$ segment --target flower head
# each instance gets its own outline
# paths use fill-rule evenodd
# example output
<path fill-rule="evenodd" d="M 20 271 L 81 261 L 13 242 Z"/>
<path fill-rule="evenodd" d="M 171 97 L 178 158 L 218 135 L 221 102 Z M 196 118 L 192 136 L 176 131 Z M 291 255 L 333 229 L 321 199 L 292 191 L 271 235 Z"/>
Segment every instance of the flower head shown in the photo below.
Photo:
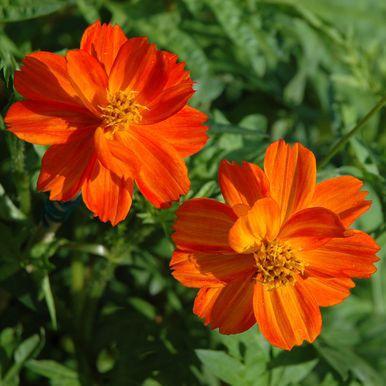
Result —
<path fill-rule="evenodd" d="M 53 53 L 40 51 L 26 56 L 21 70 L 15 73 L 15 88 L 26 100 L 11 105 L 6 117 L 7 128 L 22 139 L 35 144 L 50 145 L 43 158 L 41 171 L 38 182 L 38 190 L 50 192 L 50 199 L 64 201 L 72 199 L 81 192 L 88 208 L 103 221 L 109 221 L 114 225 L 125 218 L 131 206 L 134 181 L 145 197 L 156 207 L 163 207 L 187 192 L 190 184 L 183 158 L 193 154 L 200 150 L 206 142 L 205 114 L 187 105 L 187 101 L 193 94 L 193 83 L 183 63 L 177 63 L 177 55 L 159 50 L 145 38 L 127 38 L 119 26 L 96 22 L 85 31 L 81 43 L 80 49 L 68 51 L 65 57 Z"/>
<path fill-rule="evenodd" d="M 362 183 L 358 179 L 347 176 L 333 178 L 316 184 L 316 163 L 313 153 L 298 143 L 292 147 L 281 140 L 270 145 L 265 156 L 264 171 L 254 164 L 245 162 L 241 165 L 222 161 L 219 172 L 219 183 L 226 203 L 204 198 L 188 200 L 178 209 L 173 238 L 176 246 L 171 262 L 174 277 L 186 286 L 200 288 L 194 304 L 194 312 L 214 329 L 219 328 L 220 333 L 231 334 L 243 332 L 257 323 L 262 333 L 273 345 L 285 349 L 290 349 L 306 340 L 312 343 L 320 333 L 322 321 L 319 306 L 334 306 L 348 296 L 354 284 L 351 278 L 367 278 L 375 272 L 376 252 L 380 249 L 373 239 L 365 233 L 350 228 L 351 224 L 370 207 L 370 202 L 365 200 L 367 192 L 361 191 Z"/>

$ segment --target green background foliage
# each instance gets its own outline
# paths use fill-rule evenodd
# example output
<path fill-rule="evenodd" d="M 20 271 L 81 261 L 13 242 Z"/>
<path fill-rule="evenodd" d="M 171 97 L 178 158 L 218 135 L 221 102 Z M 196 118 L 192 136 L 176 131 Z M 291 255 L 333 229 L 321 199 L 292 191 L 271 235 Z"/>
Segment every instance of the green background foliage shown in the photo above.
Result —
<path fill-rule="evenodd" d="M 0 115 L 1 140 L 0 146 L 0 384 L 10 386 L 158 385 L 313 386 L 381 386 L 386 384 L 386 272 L 381 261 L 372 280 L 358 282 L 352 296 L 342 304 L 323 311 L 324 329 L 316 343 L 297 348 L 290 352 L 272 349 L 255 328 L 237 336 L 223 336 L 206 328 L 191 312 L 195 290 L 184 288 L 171 277 L 168 265 L 173 248 L 170 236 L 176 206 L 158 212 L 136 192 L 134 205 L 126 221 L 114 228 L 95 220 L 82 204 L 59 229 L 46 229 L 40 224 L 46 196 L 36 191 L 36 181 L 44 148 L 23 143 L 6 131 Z M 129 36 L 146 35 L 161 48 L 175 52 L 186 61 L 198 90 L 190 103 L 210 114 L 210 139 L 205 149 L 187 161 L 193 186 L 186 198 L 205 196 L 219 198 L 217 170 L 220 159 L 260 162 L 268 144 L 279 137 L 302 142 L 315 152 L 319 162 L 337 141 L 386 94 L 386 2 L 380 0 L 0 0 L 0 110 L 3 117 L 10 104 L 18 98 L 13 89 L 13 74 L 25 54 L 39 49 L 59 52 L 78 47 L 83 30 L 96 19 L 119 23 Z M 350 173 L 364 180 L 373 202 L 372 208 L 356 225 L 374 236 L 381 246 L 386 244 L 384 217 L 386 213 L 386 147 L 385 112 L 373 116 L 333 159 L 320 172 L 320 179 Z"/>

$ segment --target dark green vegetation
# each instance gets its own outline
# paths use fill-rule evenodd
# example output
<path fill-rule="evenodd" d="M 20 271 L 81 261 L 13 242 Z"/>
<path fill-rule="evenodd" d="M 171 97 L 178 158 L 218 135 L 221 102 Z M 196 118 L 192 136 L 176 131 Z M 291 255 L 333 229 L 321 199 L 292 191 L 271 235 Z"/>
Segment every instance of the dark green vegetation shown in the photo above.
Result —
<path fill-rule="evenodd" d="M 45 386 L 109 385 L 180 386 L 208 385 L 260 386 L 313 385 L 383 386 L 386 382 L 386 269 L 378 262 L 378 273 L 370 280 L 359 282 L 351 297 L 341 305 L 324 310 L 324 332 L 314 345 L 306 345 L 289 353 L 271 348 L 255 329 L 239 336 L 222 336 L 207 329 L 191 312 L 195 290 L 183 288 L 170 275 L 168 264 L 173 247 L 169 237 L 176 207 L 162 211 L 155 210 L 138 193 L 128 219 L 116 228 L 96 221 L 81 205 L 54 234 L 40 226 L 46 196 L 35 191 L 43 148 L 22 143 L 5 130 L 0 117 L 0 342 L 0 385 Z M 63 52 L 67 48 L 76 48 L 85 27 L 97 18 L 121 24 L 129 36 L 147 35 L 162 48 L 175 52 L 187 62 L 199 89 L 191 103 L 210 114 L 210 140 L 205 149 L 188 161 L 192 186 L 188 197 L 220 195 L 216 179 L 220 159 L 260 161 L 268 143 L 280 137 L 300 141 L 313 150 L 321 161 L 337 141 L 386 94 L 386 3 L 382 0 L 128 0 L 0 0 L 0 110 L 3 115 L 15 97 L 12 85 L 13 73 L 24 54 L 40 49 Z M 386 115 L 384 111 L 373 116 L 320 172 L 320 179 L 348 173 L 364 179 L 374 206 L 356 226 L 374 235 L 381 246 L 386 244 L 384 217 L 386 213 Z"/>

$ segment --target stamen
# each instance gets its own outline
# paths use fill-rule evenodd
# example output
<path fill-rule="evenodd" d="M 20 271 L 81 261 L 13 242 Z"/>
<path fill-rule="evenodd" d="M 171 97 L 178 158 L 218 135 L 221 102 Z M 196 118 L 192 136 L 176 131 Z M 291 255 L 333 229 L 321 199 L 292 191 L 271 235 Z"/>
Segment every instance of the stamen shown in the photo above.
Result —
<path fill-rule="evenodd" d="M 142 119 L 142 112 L 148 108 L 136 102 L 136 93 L 132 91 L 118 91 L 109 96 L 109 104 L 105 107 L 100 108 L 105 129 L 114 133 L 115 131 L 127 129 L 128 125 L 139 123 Z"/>
<path fill-rule="evenodd" d="M 296 254 L 291 247 L 285 242 L 274 241 L 272 242 L 263 242 L 259 250 L 254 253 L 254 255 L 257 271 L 256 269 L 255 279 L 268 287 L 268 290 L 289 284 L 294 284 L 297 276 L 304 273 L 305 265 L 303 261 L 296 256 Z"/>

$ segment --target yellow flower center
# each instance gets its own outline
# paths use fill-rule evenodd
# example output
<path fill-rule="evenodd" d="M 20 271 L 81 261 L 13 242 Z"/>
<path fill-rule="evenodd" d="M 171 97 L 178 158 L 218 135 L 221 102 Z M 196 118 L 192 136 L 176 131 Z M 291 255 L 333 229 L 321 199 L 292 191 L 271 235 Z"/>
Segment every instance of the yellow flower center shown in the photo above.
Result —
<path fill-rule="evenodd" d="M 294 284 L 298 275 L 304 273 L 305 265 L 303 261 L 298 258 L 292 248 L 285 242 L 274 241 L 272 242 L 263 242 L 260 249 L 254 253 L 254 256 L 257 270 L 254 278 L 265 285 L 270 289 L 275 288 L 289 284 Z"/>
<path fill-rule="evenodd" d="M 147 108 L 136 101 L 136 93 L 132 91 L 118 91 L 108 96 L 109 102 L 107 106 L 101 108 L 102 117 L 105 128 L 113 132 L 117 130 L 124 130 L 131 124 L 139 123 L 142 119 L 142 112 L 147 109 Z"/>

